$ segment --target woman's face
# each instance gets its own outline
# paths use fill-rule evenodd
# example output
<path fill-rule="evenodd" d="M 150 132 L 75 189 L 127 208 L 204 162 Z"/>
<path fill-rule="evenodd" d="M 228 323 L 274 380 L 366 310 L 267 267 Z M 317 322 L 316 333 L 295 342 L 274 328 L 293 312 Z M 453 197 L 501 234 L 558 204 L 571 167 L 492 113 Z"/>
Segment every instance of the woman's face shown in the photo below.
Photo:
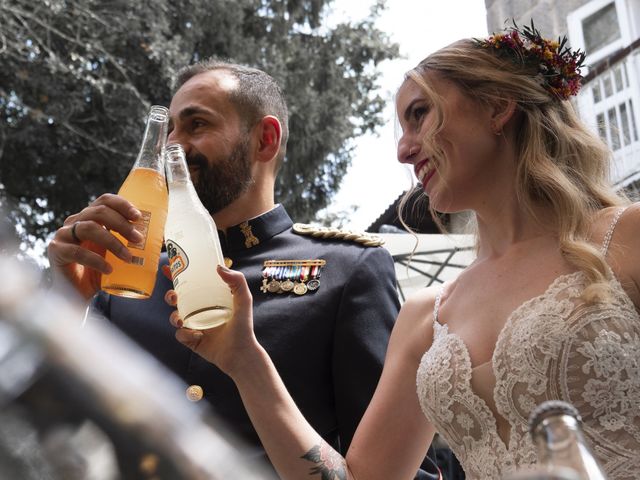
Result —
<path fill-rule="evenodd" d="M 435 127 L 437 113 L 433 101 L 413 79 L 407 79 L 399 90 L 396 99 L 397 113 L 403 132 L 398 144 L 398 161 L 412 166 L 415 174 L 429 198 L 433 208 L 440 212 L 447 213 L 470 209 L 476 209 L 493 187 L 492 160 L 495 155 L 499 137 L 492 132 L 492 111 L 490 107 L 484 106 L 464 95 L 456 85 L 433 74 L 429 74 L 428 81 L 431 88 L 441 98 L 443 121 L 441 130 L 427 139 L 427 133 Z M 439 149 L 441 156 L 434 155 Z"/>

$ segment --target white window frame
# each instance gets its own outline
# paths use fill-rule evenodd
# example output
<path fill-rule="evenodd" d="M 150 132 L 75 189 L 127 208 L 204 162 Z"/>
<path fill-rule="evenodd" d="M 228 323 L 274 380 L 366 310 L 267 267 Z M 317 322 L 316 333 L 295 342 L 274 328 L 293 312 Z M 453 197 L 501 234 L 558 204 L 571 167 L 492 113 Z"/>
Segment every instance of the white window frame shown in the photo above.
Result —
<path fill-rule="evenodd" d="M 590 16 L 610 4 L 615 4 L 618 21 L 618 26 L 620 30 L 620 38 L 601 48 L 592 52 L 587 52 L 587 61 L 589 65 L 593 65 L 620 49 L 628 45 L 633 41 L 630 23 L 628 20 L 632 10 L 628 2 L 637 2 L 637 0 L 592 0 L 569 14 L 567 18 L 567 23 L 571 47 L 574 49 L 578 48 L 584 51 L 586 43 L 584 38 L 583 25 L 583 21 Z M 583 68 L 583 74 L 588 74 L 588 68 Z"/>

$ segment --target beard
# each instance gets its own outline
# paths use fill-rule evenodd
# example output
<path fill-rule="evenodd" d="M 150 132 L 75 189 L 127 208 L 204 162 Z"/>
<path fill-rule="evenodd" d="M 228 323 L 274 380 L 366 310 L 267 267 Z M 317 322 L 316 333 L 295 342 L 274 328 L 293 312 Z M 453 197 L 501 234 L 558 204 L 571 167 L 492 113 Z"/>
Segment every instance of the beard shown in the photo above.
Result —
<path fill-rule="evenodd" d="M 238 142 L 228 157 L 216 159 L 212 164 L 203 154 L 195 153 L 186 160 L 190 164 L 198 165 L 200 169 L 195 186 L 196 191 L 202 203 L 209 213 L 213 215 L 226 207 L 246 192 L 253 181 L 251 173 L 251 163 L 249 159 L 249 142 L 247 138 Z"/>

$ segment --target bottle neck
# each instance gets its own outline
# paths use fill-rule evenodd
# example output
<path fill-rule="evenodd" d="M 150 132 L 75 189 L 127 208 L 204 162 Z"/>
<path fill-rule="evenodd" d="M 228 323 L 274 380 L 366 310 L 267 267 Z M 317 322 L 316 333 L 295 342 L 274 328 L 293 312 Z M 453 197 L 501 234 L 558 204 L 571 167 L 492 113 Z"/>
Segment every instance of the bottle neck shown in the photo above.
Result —
<path fill-rule="evenodd" d="M 167 136 L 169 116 L 168 111 L 165 107 L 153 106 L 148 117 L 141 147 L 133 168 L 146 168 L 155 170 L 164 176 L 164 152 Z"/>
<path fill-rule="evenodd" d="M 169 190 L 176 189 L 186 190 L 191 194 L 197 196 L 194 186 L 192 182 L 186 161 L 182 148 L 177 145 L 169 145 L 166 150 L 166 171 Z"/>
<path fill-rule="evenodd" d="M 537 449 L 539 462 L 550 467 L 569 467 L 575 470 L 584 480 L 595 479 L 602 479 L 600 468 L 588 447 L 579 424 L 574 417 L 567 415 L 558 415 L 546 418 L 539 424 L 533 433 L 533 439 Z"/>
<path fill-rule="evenodd" d="M 550 417 L 542 421 L 534 433 L 534 439 L 538 447 L 540 452 L 546 455 L 552 455 L 556 452 L 563 451 L 570 447 L 577 441 L 581 439 L 577 421 L 573 418 L 565 415 Z"/>

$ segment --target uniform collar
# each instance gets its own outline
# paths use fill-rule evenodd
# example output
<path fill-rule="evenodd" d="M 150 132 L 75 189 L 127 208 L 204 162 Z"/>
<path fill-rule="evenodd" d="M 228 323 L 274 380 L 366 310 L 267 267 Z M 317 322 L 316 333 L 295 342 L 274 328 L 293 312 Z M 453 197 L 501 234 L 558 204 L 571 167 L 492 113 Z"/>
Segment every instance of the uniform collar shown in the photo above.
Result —
<path fill-rule="evenodd" d="M 274 236 L 290 228 L 293 223 L 282 205 L 277 205 L 275 208 L 257 217 L 228 228 L 225 236 L 223 232 L 219 232 L 223 250 L 233 251 L 244 250 L 255 247 L 267 241 Z"/>

